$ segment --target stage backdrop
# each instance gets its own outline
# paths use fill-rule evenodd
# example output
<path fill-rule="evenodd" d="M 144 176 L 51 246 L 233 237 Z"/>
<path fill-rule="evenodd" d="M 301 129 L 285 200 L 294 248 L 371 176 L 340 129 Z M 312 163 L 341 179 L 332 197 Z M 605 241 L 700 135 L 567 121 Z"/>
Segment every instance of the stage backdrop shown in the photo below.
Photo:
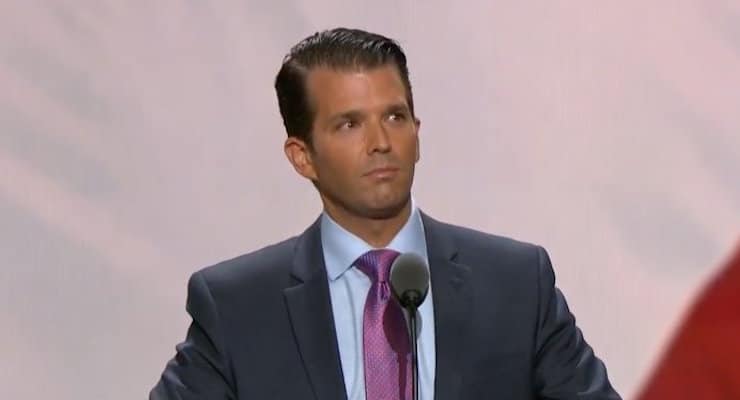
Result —
<path fill-rule="evenodd" d="M 628 398 L 636 394 L 694 295 L 730 253 L 740 234 L 740 5 L 728 0 L 523 2 L 369 1 L 3 1 L 0 7 L 0 399 L 144 399 L 184 334 L 189 321 L 184 309 L 187 277 L 198 269 L 301 232 L 321 211 L 314 188 L 295 174 L 281 153 L 284 134 L 272 86 L 282 58 L 292 44 L 318 30 L 338 26 L 366 28 L 397 38 L 407 51 L 421 129 L 421 159 L 413 193 L 421 209 L 440 219 L 540 244 L 550 251 L 559 281 L 588 340 L 607 364 L 614 385 Z"/>

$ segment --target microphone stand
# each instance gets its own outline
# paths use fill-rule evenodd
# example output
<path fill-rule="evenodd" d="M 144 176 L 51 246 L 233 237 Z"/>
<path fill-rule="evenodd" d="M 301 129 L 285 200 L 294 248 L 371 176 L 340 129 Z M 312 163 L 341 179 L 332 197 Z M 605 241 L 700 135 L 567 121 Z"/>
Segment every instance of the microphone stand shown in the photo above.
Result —
<path fill-rule="evenodd" d="M 418 367 L 417 332 L 416 321 L 417 307 L 413 303 L 408 305 L 410 327 L 412 362 L 412 379 L 413 383 L 412 388 L 413 388 L 412 395 L 414 400 L 419 400 L 419 386 Z"/>
<path fill-rule="evenodd" d="M 394 260 L 390 270 L 390 282 L 393 292 L 400 304 L 409 314 L 408 320 L 412 363 L 412 398 L 416 400 L 420 399 L 419 382 L 419 371 L 417 325 L 417 311 L 427 295 L 429 287 L 429 272 L 426 260 L 414 253 L 406 253 L 400 255 Z"/>
<path fill-rule="evenodd" d="M 418 365 L 418 357 L 417 344 L 418 340 L 417 335 L 417 312 L 419 305 L 423 302 L 423 298 L 418 290 L 408 290 L 400 295 L 400 303 L 409 312 L 410 344 L 412 356 L 412 396 L 414 400 L 419 400 L 419 388 Z"/>

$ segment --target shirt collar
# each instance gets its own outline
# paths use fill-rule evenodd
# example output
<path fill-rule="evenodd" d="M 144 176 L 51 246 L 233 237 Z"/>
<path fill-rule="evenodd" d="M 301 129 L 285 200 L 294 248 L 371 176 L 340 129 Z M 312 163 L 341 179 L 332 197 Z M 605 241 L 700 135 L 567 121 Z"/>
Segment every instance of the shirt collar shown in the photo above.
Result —
<path fill-rule="evenodd" d="M 348 270 L 361 255 L 374 248 L 357 236 L 342 227 L 324 211 L 321 220 L 321 239 L 326 267 L 329 279 L 333 281 L 341 277 L 344 272 Z M 386 248 L 394 250 L 400 253 L 413 252 L 423 257 L 428 263 L 426 243 L 423 225 L 420 212 L 412 200 L 411 213 L 408 220 Z"/>

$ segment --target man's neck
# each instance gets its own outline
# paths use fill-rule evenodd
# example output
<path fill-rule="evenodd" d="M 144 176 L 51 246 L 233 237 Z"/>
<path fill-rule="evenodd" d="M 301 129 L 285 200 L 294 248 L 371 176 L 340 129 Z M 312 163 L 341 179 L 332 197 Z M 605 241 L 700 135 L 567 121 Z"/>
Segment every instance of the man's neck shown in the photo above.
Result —
<path fill-rule="evenodd" d="M 383 248 L 387 246 L 404 226 L 410 216 L 412 205 L 410 199 L 405 206 L 395 215 L 389 218 L 379 219 L 366 218 L 351 214 L 343 210 L 325 204 L 324 210 L 338 225 L 360 238 L 375 248 Z"/>

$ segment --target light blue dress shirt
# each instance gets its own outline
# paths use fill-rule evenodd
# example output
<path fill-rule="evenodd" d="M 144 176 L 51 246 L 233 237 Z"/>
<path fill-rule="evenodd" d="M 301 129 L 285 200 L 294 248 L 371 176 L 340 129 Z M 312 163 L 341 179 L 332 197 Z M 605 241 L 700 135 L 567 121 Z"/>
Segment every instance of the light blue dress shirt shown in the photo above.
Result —
<path fill-rule="evenodd" d="M 352 264 L 363 254 L 373 249 L 369 244 L 340 226 L 325 212 L 321 221 L 321 239 L 325 262 L 329 280 L 329 288 L 341 363 L 348 400 L 366 400 L 365 391 L 363 356 L 363 321 L 364 305 L 371 283 L 369 278 Z M 418 338 L 419 383 L 420 400 L 432 400 L 434 396 L 435 354 L 434 318 L 431 285 L 430 291 L 418 311 L 418 323 L 420 327 Z M 419 210 L 413 205 L 409 219 L 387 247 L 401 253 L 410 252 L 416 253 L 428 261 L 427 250 L 423 224 Z"/>

